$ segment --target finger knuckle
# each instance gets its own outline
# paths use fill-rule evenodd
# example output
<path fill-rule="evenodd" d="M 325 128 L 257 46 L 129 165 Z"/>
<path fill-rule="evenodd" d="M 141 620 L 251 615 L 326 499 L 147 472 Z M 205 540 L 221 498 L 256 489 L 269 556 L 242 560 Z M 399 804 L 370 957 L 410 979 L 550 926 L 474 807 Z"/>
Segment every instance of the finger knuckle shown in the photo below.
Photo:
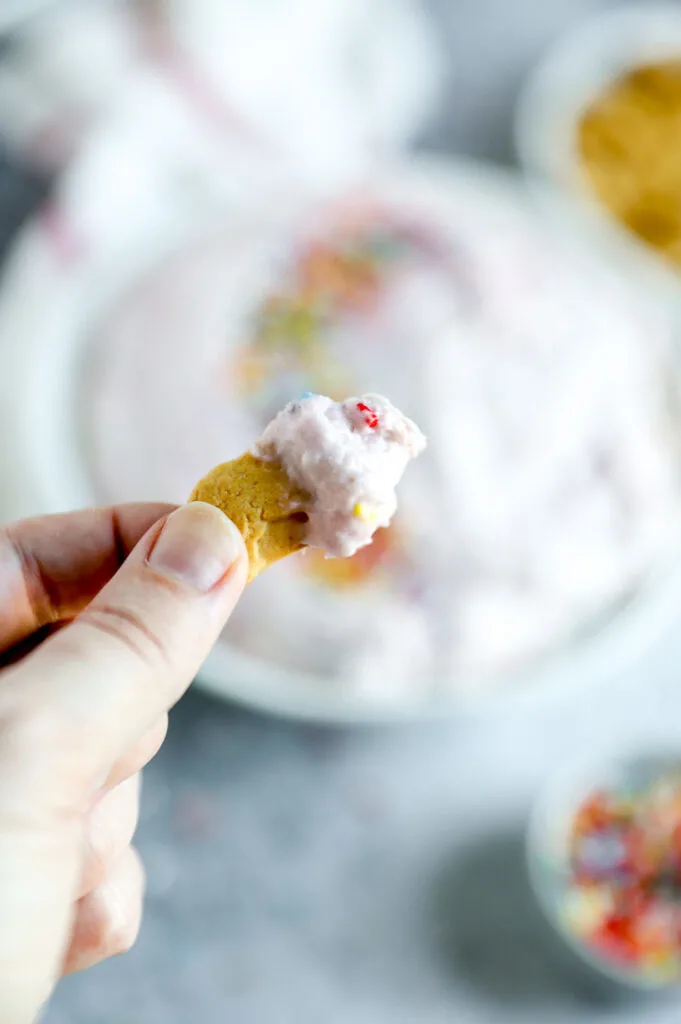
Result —
<path fill-rule="evenodd" d="M 165 642 L 144 620 L 138 612 L 117 604 L 100 602 L 91 605 L 80 616 L 81 623 L 97 630 L 113 639 L 135 657 L 155 666 L 160 661 L 166 662 L 168 658 Z"/>
<path fill-rule="evenodd" d="M 88 840 L 85 851 L 82 875 L 80 887 L 80 895 L 84 896 L 96 889 L 105 878 L 110 863 L 109 851 L 104 849 L 99 845 Z"/>
<path fill-rule="evenodd" d="M 107 945 L 107 952 L 109 956 L 118 956 L 123 955 L 131 950 L 135 944 L 138 937 L 140 926 L 139 913 L 131 916 L 129 920 L 117 922 L 109 933 Z"/>
<path fill-rule="evenodd" d="M 120 955 L 129 951 L 134 945 L 137 939 L 141 924 L 145 877 L 144 871 L 139 856 L 134 848 L 128 847 L 129 869 L 135 881 L 130 880 L 130 887 L 125 905 L 125 911 L 117 913 L 115 919 L 109 920 L 108 937 L 108 943 L 109 955 Z"/>
<path fill-rule="evenodd" d="M 119 855 L 129 846 L 137 827 L 139 815 L 139 802 L 140 788 L 137 776 L 133 776 L 106 794 L 96 806 L 90 816 L 85 839 L 86 843 L 85 860 L 91 871 L 102 878 Z"/>

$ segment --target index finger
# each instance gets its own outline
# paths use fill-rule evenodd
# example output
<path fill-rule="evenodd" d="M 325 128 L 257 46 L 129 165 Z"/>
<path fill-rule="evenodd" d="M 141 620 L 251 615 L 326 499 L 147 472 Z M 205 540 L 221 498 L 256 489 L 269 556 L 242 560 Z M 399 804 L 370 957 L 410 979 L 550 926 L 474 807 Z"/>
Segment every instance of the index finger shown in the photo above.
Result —
<path fill-rule="evenodd" d="M 0 653 L 19 643 L 47 625 L 74 617 L 88 604 L 112 577 L 140 539 L 155 522 L 172 511 L 175 506 L 161 503 L 132 503 L 115 506 L 29 519 L 0 528 Z"/>

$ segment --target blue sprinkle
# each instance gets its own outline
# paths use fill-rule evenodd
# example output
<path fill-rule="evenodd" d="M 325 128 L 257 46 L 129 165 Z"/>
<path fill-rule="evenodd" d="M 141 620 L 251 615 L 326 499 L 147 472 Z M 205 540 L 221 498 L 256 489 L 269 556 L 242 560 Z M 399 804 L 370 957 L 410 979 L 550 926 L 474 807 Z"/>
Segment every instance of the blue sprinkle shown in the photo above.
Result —
<path fill-rule="evenodd" d="M 314 397 L 313 393 L 309 391 L 306 391 L 301 394 L 301 399 L 308 399 Z"/>

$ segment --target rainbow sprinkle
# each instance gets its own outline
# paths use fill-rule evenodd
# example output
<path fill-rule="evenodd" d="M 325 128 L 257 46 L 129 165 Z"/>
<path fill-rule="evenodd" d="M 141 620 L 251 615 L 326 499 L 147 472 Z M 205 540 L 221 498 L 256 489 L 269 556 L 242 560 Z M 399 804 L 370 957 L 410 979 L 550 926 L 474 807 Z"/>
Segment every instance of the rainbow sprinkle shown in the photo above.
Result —
<path fill-rule="evenodd" d="M 590 948 L 618 965 L 638 971 L 654 984 L 681 979 L 681 774 L 673 773 L 659 777 L 638 791 L 627 789 L 599 790 L 592 793 L 582 802 L 572 820 L 569 837 L 569 878 L 562 911 L 565 925 Z"/>
<path fill-rule="evenodd" d="M 379 424 L 379 417 L 375 410 L 363 402 L 358 402 L 356 406 L 358 411 L 362 413 L 364 421 L 369 428 L 376 429 Z"/>
<path fill-rule="evenodd" d="M 354 516 L 361 519 L 366 522 L 372 523 L 376 521 L 377 517 L 376 511 L 367 506 L 365 503 L 356 503 L 353 510 Z"/>
<path fill-rule="evenodd" d="M 412 225 L 400 223 L 384 210 L 374 209 L 357 222 L 332 224 L 323 237 L 310 239 L 294 253 L 280 285 L 266 296 L 256 309 L 250 333 L 238 355 L 236 365 L 228 370 L 230 380 L 237 379 L 241 396 L 266 404 L 265 420 L 271 416 L 270 403 L 281 404 L 275 396 L 278 381 L 292 374 L 313 385 L 318 393 L 349 392 L 356 390 L 343 368 L 334 358 L 333 333 L 344 319 L 372 309 L 380 300 L 396 273 L 405 268 L 416 256 L 433 260 L 433 250 L 425 230 L 415 231 Z M 335 380 L 340 388 L 332 387 Z"/>

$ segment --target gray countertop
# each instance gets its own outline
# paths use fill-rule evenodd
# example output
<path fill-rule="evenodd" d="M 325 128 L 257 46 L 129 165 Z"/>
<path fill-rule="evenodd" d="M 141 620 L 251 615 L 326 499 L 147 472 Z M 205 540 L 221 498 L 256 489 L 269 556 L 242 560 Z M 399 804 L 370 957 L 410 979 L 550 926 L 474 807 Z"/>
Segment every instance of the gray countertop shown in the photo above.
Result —
<path fill-rule="evenodd" d="M 607 739 L 652 735 L 681 715 L 681 693 L 676 689 L 681 639 L 669 638 L 650 658 L 585 704 L 569 700 L 472 722 L 385 731 L 323 730 L 259 717 L 191 692 L 172 713 L 168 742 L 146 773 L 138 844 L 149 874 L 146 914 L 139 942 L 132 954 L 62 983 L 46 1017 L 48 1024 L 356 1024 L 521 1024 L 588 1024 L 615 1019 L 663 1024 L 680 1018 L 678 1004 L 628 1001 L 596 984 L 552 938 L 529 893 L 523 864 L 522 829 L 534 793 L 553 764 L 577 750 L 597 749 Z M 477 156 L 509 160 L 511 110 L 522 76 L 548 40 L 587 11 L 611 5 L 585 0 L 429 0 L 452 48 L 451 95 L 428 139 Z M 0 174 L 0 232 L 6 237 L 40 191 L 6 169 Z"/>
<path fill-rule="evenodd" d="M 598 985 L 551 935 L 528 890 L 523 858 L 523 829 L 533 796 L 552 766 L 581 751 L 596 751 L 607 742 L 652 742 L 667 719 L 681 721 L 681 694 L 678 689 L 681 638 L 671 638 L 650 659 L 584 704 L 574 701 L 513 711 L 481 721 L 388 731 L 330 731 L 260 718 L 191 692 L 174 712 L 167 744 L 147 772 L 138 844 L 150 876 L 146 915 L 138 945 L 131 954 L 64 983 L 47 1018 L 49 1024 L 224 1024 L 492 1024 L 591 1024 L 615 1020 L 667 1024 L 679 1019 L 679 1003 L 648 1001 L 640 1005 Z"/>

